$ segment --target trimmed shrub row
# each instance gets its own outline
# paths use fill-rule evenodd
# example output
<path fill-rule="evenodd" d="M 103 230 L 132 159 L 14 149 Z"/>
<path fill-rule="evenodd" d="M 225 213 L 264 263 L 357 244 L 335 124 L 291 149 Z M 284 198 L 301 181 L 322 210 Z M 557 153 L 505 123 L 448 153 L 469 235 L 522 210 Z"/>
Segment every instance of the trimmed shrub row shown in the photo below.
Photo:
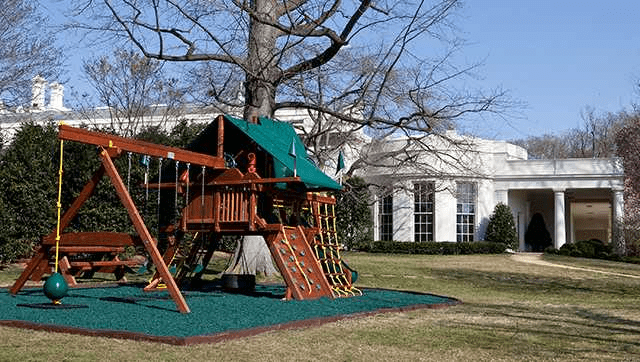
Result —
<path fill-rule="evenodd" d="M 499 254 L 505 252 L 507 246 L 503 243 L 482 241 L 474 242 L 409 242 L 387 241 L 373 241 L 365 251 L 376 253 L 416 254 L 439 255 L 479 254 Z"/>
<path fill-rule="evenodd" d="M 578 241 L 574 243 L 568 243 L 557 249 L 551 247 L 545 248 L 545 253 L 557 255 L 597 259 L 601 259 L 615 261 L 622 261 L 624 262 L 640 264 L 640 257 L 620 256 L 615 253 L 611 245 L 606 244 L 602 241 L 595 239 L 588 240 Z"/>

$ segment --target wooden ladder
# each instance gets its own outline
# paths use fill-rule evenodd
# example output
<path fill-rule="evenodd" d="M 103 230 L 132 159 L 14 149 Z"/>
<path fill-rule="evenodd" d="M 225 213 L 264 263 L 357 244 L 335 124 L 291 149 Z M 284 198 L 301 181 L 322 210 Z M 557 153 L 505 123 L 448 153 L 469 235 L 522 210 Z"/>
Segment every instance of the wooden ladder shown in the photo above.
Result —
<path fill-rule="evenodd" d="M 361 291 L 353 286 L 354 279 L 353 272 L 344 262 L 340 254 L 341 245 L 338 240 L 336 225 L 335 202 L 323 202 L 319 200 L 313 203 L 315 220 L 316 225 L 318 229 L 311 241 L 311 246 L 328 282 L 333 290 L 333 294 L 337 297 L 348 297 L 362 295 Z"/>

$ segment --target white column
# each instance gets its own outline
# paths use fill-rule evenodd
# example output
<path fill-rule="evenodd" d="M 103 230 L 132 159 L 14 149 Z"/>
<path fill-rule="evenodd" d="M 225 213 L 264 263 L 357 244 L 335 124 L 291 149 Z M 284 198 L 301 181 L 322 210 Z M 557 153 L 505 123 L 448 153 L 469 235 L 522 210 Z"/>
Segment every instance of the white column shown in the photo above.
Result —
<path fill-rule="evenodd" d="M 569 233 L 568 231 L 569 238 L 568 242 L 570 243 L 574 243 L 576 242 L 575 237 L 575 233 L 574 214 L 574 210 L 573 203 L 569 202 L 568 206 L 568 210 L 567 214 L 569 215 L 569 223 L 568 228 L 569 226 Z"/>
<path fill-rule="evenodd" d="M 554 248 L 558 249 L 566 243 L 565 213 L 565 195 L 564 190 L 558 190 L 554 189 L 555 209 L 555 217 L 554 240 Z"/>
<path fill-rule="evenodd" d="M 624 194 L 622 189 L 613 189 L 612 212 L 612 229 L 613 233 L 612 238 L 614 245 L 619 253 L 623 253 L 625 249 L 625 243 L 624 236 L 620 227 L 624 220 Z"/>
<path fill-rule="evenodd" d="M 523 224 L 520 241 L 521 242 L 520 249 L 522 251 L 532 251 L 529 249 L 527 249 L 527 247 L 525 239 L 526 232 L 532 217 L 531 212 L 531 201 L 526 201 L 525 204 L 524 215 L 524 219 L 522 220 Z"/>
<path fill-rule="evenodd" d="M 379 219 L 379 204 L 381 201 L 381 197 L 378 195 L 374 195 L 374 200 L 375 200 L 372 207 L 373 227 L 373 240 L 375 241 L 379 240 L 379 226 L 380 228 Z"/>

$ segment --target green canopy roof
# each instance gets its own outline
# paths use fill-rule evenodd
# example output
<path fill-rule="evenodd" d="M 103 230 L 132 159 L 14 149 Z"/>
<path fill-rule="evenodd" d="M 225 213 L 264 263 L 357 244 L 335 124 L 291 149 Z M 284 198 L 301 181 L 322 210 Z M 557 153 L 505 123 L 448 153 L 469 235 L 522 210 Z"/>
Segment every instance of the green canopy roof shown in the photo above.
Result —
<path fill-rule="evenodd" d="M 225 120 L 229 122 L 253 140 L 268 153 L 273 157 L 274 163 L 275 177 L 294 177 L 294 156 L 291 155 L 295 153 L 295 167 L 297 175 L 308 189 L 330 189 L 337 190 L 341 189 L 341 185 L 319 170 L 309 159 L 304 145 L 291 124 L 259 116 L 258 123 L 251 123 L 244 120 L 225 115 Z"/>

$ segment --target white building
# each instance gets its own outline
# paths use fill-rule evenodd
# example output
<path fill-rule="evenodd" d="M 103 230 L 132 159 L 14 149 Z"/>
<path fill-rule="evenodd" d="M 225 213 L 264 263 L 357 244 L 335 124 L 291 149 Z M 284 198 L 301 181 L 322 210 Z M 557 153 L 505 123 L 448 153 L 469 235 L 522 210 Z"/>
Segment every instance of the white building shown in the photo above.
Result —
<path fill-rule="evenodd" d="M 450 130 L 444 138 L 432 137 L 424 142 L 430 142 L 435 151 L 450 155 L 451 163 L 426 152 L 420 155 L 420 161 L 433 166 L 433 172 L 421 173 L 410 167 L 390 168 L 370 167 L 361 175 L 374 184 L 386 183 L 393 191 L 376 198 L 374 209 L 374 240 L 417 241 L 471 241 L 483 239 L 488 221 L 498 203 L 507 204 L 512 210 L 519 238 L 519 250 L 529 251 L 533 248 L 525 243 L 525 232 L 534 214 L 541 214 L 552 239 L 553 246 L 557 248 L 568 242 L 595 238 L 607 242 L 612 242 L 615 221 L 623 216 L 623 191 L 624 177 L 621 159 L 593 159 L 527 160 L 527 150 L 506 142 L 459 136 Z M 379 160 L 395 149 L 408 146 L 407 139 L 400 138 L 379 146 L 372 156 Z"/>
<path fill-rule="evenodd" d="M 525 244 L 525 231 L 534 214 L 542 215 L 556 249 L 566 243 L 595 238 L 608 242 L 613 242 L 615 220 L 622 219 L 624 207 L 623 193 L 624 177 L 622 163 L 619 159 L 583 159 L 529 160 L 525 149 L 503 141 L 494 141 L 459 135 L 450 130 L 442 136 L 430 136 L 423 140 L 425 146 L 420 147 L 412 138 L 396 138 L 382 142 L 373 141 L 360 130 L 355 136 L 355 141 L 342 149 L 347 167 L 355 160 L 364 156 L 375 161 L 356 173 L 370 182 L 393 190 L 375 198 L 374 208 L 374 240 L 417 241 L 474 241 L 483 239 L 488 221 L 496 204 L 501 202 L 511 206 L 520 242 L 519 250 L 530 251 L 532 246 Z M 49 105 L 45 105 L 46 81 L 36 76 L 33 87 L 32 104 L 20 112 L 38 116 L 42 123 L 63 120 L 72 126 L 88 122 L 65 108 L 63 102 L 63 86 L 57 83 L 51 84 Z M 168 128 L 179 119 L 187 119 L 193 122 L 208 122 L 221 110 L 183 109 L 180 118 L 167 117 L 160 104 L 145 120 L 145 126 L 164 126 Z M 4 135 L 5 142 L 10 140 L 24 118 L 18 113 L 0 112 L 0 130 Z M 295 127 L 307 129 L 313 126 L 307 113 L 289 109 L 278 111 L 276 118 L 293 123 Z M 114 126 L 111 112 L 105 108 L 95 110 L 91 118 L 93 126 Z M 395 165 L 391 155 L 398 150 L 415 155 L 420 162 L 407 165 Z M 330 154 L 321 167 L 328 171 L 334 169 L 338 154 Z M 415 167 L 418 163 L 429 167 Z"/>

